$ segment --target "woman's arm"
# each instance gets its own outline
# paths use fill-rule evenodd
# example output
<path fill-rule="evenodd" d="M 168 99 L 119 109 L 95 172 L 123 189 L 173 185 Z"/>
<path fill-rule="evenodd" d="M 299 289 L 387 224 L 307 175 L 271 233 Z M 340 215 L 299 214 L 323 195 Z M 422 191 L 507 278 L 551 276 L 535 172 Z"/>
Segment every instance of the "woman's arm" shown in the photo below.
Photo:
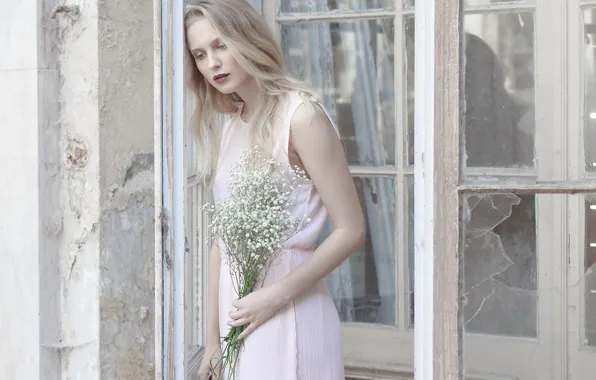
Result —
<path fill-rule="evenodd" d="M 210 256 L 209 268 L 208 299 L 206 326 L 205 354 L 197 372 L 199 380 L 208 380 L 219 376 L 221 369 L 221 361 L 222 353 L 220 341 L 219 316 L 219 283 L 220 265 L 221 259 L 216 237 L 212 245 Z"/>
<path fill-rule="evenodd" d="M 328 118 L 320 107 L 303 104 L 295 111 L 291 121 L 292 149 L 296 152 L 306 171 L 313 182 L 328 212 L 333 229 L 332 233 L 315 251 L 308 259 L 286 276 L 270 286 L 260 289 L 232 303 L 239 310 L 230 312 L 230 326 L 240 326 L 249 324 L 239 337 L 243 339 L 268 319 L 281 307 L 307 290 L 335 269 L 364 243 L 365 235 L 365 224 L 363 214 L 352 177 L 350 173 L 343 146 Z"/>
<path fill-rule="evenodd" d="M 293 150 L 297 153 L 304 168 L 313 182 L 328 212 L 333 229 L 330 235 L 304 263 L 274 285 L 283 304 L 297 297 L 331 272 L 350 256 L 365 242 L 365 224 L 363 214 L 354 183 L 350 173 L 343 146 L 336 132 L 324 112 L 319 106 L 302 104 L 295 111 L 291 121 L 291 142 Z"/>

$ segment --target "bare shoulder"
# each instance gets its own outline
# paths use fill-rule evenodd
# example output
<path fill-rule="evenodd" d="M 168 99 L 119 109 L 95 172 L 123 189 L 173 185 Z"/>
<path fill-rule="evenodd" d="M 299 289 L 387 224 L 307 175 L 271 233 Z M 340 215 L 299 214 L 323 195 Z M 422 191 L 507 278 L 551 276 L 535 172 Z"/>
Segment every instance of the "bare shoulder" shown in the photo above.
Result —
<path fill-rule="evenodd" d="M 290 124 L 292 131 L 298 133 L 302 132 L 317 133 L 334 132 L 334 128 L 323 109 L 321 107 L 317 102 L 310 100 L 306 100 L 298 106 L 292 115 Z"/>

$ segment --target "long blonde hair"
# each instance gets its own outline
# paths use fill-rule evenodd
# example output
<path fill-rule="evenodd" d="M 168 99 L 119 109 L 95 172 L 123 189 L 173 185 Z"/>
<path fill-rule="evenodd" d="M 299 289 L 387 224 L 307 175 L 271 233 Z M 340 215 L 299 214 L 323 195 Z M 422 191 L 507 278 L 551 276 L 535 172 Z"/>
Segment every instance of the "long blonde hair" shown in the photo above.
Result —
<path fill-rule="evenodd" d="M 285 62 L 282 51 L 275 41 L 271 32 L 261 15 L 245 0 L 189 0 L 185 9 L 185 27 L 186 31 L 198 19 L 203 17 L 210 21 L 238 63 L 255 81 L 258 87 L 265 94 L 263 103 L 253 118 L 254 122 L 250 132 L 251 144 L 257 144 L 270 152 L 273 147 L 275 134 L 280 122 L 279 110 L 286 102 L 288 93 L 292 91 L 304 92 L 314 99 L 314 93 L 310 88 L 290 75 Z M 224 116 L 237 111 L 242 101 L 237 94 L 223 94 L 209 84 L 198 69 L 186 43 L 186 61 L 190 87 L 196 96 L 197 100 L 194 116 L 195 134 L 198 147 L 198 174 L 203 184 L 209 186 L 213 180 L 219 155 L 220 133 Z"/>

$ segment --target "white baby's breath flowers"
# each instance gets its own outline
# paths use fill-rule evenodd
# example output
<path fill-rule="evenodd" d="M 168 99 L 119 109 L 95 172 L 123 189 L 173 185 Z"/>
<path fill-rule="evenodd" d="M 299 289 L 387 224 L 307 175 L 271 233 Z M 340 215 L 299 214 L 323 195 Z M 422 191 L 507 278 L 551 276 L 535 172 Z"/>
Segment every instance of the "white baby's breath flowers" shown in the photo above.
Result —
<path fill-rule="evenodd" d="M 287 239 L 297 232 L 303 225 L 300 220 L 294 218 L 289 210 L 295 201 L 296 189 L 309 182 L 303 170 L 285 165 L 274 159 L 268 157 L 256 146 L 243 152 L 240 161 L 233 167 L 229 187 L 229 197 L 217 205 L 208 204 L 203 207 L 212 214 L 212 221 L 209 227 L 214 236 L 219 236 L 223 244 L 220 248 L 222 258 L 229 266 L 236 292 L 240 299 L 253 291 L 259 280 L 265 276 L 267 270 Z M 241 344 L 238 337 L 243 328 L 233 327 L 224 339 L 226 345 L 224 349 L 223 368 L 229 368 L 229 373 L 234 373 L 237 359 Z M 310 219 L 306 219 L 304 225 L 310 223 Z"/>
<path fill-rule="evenodd" d="M 277 160 L 266 157 L 259 148 L 254 147 L 244 151 L 241 159 L 233 168 L 229 185 L 229 197 L 217 205 L 205 205 L 212 214 L 211 232 L 220 236 L 225 248 L 223 256 L 232 271 L 239 287 L 238 292 L 242 293 L 243 283 L 248 280 L 256 280 L 261 273 L 254 273 L 256 269 L 267 267 L 273 259 L 272 254 L 280 249 L 283 242 L 295 232 L 299 221 L 294 218 L 289 210 L 294 200 L 295 190 L 307 180 L 303 171 L 282 164 Z"/>

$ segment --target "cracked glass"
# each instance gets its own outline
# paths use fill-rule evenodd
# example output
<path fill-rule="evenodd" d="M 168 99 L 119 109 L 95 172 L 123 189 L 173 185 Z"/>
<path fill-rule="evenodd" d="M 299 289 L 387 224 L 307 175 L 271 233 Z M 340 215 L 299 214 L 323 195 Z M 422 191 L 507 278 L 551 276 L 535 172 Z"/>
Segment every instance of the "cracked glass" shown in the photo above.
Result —
<path fill-rule="evenodd" d="M 537 325 L 537 264 L 535 196 L 531 195 L 498 194 L 469 195 L 465 201 L 463 217 L 464 234 L 463 247 L 463 329 L 467 332 L 504 336 L 533 338 L 538 336 Z"/>

